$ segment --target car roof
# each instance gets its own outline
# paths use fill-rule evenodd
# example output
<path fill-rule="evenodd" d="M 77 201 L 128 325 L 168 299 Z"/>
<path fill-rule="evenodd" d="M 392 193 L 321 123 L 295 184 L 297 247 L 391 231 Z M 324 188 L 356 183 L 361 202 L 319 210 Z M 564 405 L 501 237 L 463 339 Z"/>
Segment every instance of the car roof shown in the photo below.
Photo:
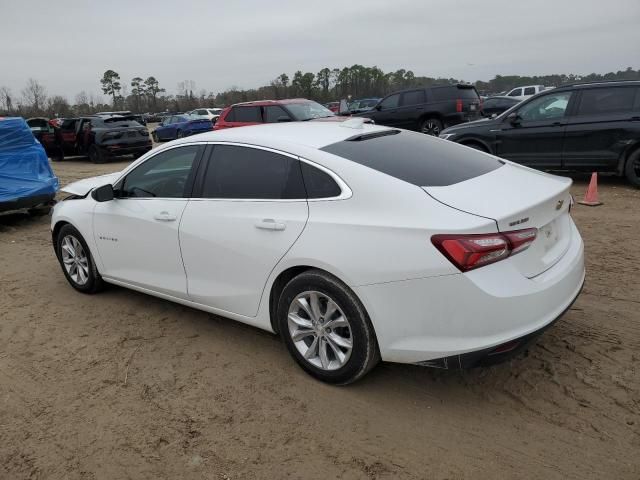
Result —
<path fill-rule="evenodd" d="M 288 104 L 303 103 L 311 102 L 313 101 L 308 99 L 302 98 L 293 98 L 291 99 L 269 100 L 262 100 L 238 103 L 231 105 L 231 107 L 240 106 L 263 106 L 284 104 Z"/>
<path fill-rule="evenodd" d="M 568 84 L 562 85 L 553 89 L 555 91 L 568 89 L 583 88 L 602 88 L 612 86 L 640 86 L 640 80 L 615 80 L 611 81 L 605 81 L 583 82 L 576 82 Z"/>
<path fill-rule="evenodd" d="M 362 123 L 357 118 L 344 122 L 294 122 L 267 124 L 220 130 L 198 134 L 197 137 L 188 137 L 177 142 L 182 143 L 191 143 L 195 141 L 244 143 L 288 151 L 286 147 L 292 147 L 295 152 L 295 146 L 317 149 L 357 136 L 365 134 L 370 134 L 394 129 L 378 125 Z M 350 127 L 354 124 L 358 127 Z"/>

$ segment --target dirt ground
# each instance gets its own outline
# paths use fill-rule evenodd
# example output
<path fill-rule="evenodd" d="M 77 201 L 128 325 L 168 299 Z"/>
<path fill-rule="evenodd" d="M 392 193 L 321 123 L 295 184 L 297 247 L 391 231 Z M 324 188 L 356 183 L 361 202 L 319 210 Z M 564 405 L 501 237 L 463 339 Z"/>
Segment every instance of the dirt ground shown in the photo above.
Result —
<path fill-rule="evenodd" d="M 604 207 L 575 206 L 574 216 L 586 242 L 587 280 L 583 293 L 570 311 L 529 350 L 528 354 L 496 367 L 457 372 L 383 363 L 360 382 L 348 387 L 332 387 L 313 380 L 296 366 L 277 337 L 232 321 L 114 286 L 94 297 L 81 294 L 69 287 L 52 252 L 48 217 L 33 219 L 25 215 L 0 216 L 0 480 L 39 479 L 466 479 L 475 478 L 592 479 L 640 479 L 640 193 L 616 178 L 600 178 L 600 194 Z M 81 158 L 53 164 L 61 183 L 122 169 L 127 161 L 95 166 Z M 572 192 L 581 198 L 587 182 L 578 176 Z"/>

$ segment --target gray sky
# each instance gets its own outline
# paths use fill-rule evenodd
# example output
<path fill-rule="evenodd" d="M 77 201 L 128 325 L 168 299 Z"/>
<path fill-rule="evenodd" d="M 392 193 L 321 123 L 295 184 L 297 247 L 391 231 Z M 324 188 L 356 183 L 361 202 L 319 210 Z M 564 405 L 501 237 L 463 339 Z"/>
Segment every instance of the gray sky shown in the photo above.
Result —
<path fill-rule="evenodd" d="M 31 76 L 45 85 L 49 94 L 64 94 L 71 102 L 80 90 L 99 94 L 102 72 L 111 68 L 119 73 L 124 84 L 134 77 L 155 76 L 169 93 L 175 92 L 178 81 L 195 80 L 196 88 L 216 92 L 235 86 L 243 88 L 263 86 L 284 71 L 291 76 L 295 70 L 316 72 L 325 66 L 376 65 L 385 71 L 404 68 L 418 75 L 454 77 L 469 81 L 492 78 L 495 74 L 603 73 L 640 65 L 640 0 L 313 0 L 187 0 L 31 1 L 0 0 L 0 84 L 10 87 L 17 95 Z"/>

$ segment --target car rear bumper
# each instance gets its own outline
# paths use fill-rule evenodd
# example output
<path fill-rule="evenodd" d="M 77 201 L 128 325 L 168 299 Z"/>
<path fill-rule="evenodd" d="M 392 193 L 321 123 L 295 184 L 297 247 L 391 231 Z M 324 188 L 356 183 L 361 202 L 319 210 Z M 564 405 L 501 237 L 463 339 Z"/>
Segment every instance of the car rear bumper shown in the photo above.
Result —
<path fill-rule="evenodd" d="M 42 194 L 20 198 L 12 200 L 0 202 L 0 212 L 4 212 L 18 210 L 35 207 L 36 206 L 46 204 L 52 204 L 56 193 L 50 193 L 48 194 Z"/>
<path fill-rule="evenodd" d="M 523 344 L 531 335 L 535 336 L 563 314 L 578 296 L 584 282 L 583 242 L 572 221 L 572 237 L 570 246 L 562 258 L 550 269 L 531 279 L 524 277 L 509 259 L 466 273 L 354 287 L 356 293 L 365 305 L 375 329 L 383 360 L 404 363 L 426 364 L 430 361 L 461 357 L 462 365 L 471 365 L 476 356 L 485 356 L 497 347 L 521 338 Z"/>

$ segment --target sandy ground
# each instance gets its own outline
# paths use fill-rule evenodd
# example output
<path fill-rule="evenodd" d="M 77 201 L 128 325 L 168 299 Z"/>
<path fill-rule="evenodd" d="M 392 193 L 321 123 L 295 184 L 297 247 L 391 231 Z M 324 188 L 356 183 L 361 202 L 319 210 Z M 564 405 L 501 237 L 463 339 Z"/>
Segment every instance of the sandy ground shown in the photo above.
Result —
<path fill-rule="evenodd" d="M 622 180 L 601 178 L 600 194 L 606 205 L 596 208 L 577 206 L 573 214 L 585 239 L 588 274 L 584 292 L 571 310 L 530 349 L 527 355 L 495 367 L 462 372 L 432 370 L 410 366 L 382 364 L 356 385 L 344 388 L 327 386 L 311 379 L 296 366 L 277 337 L 225 319 L 116 287 L 94 296 L 80 295 L 67 284 L 51 248 L 48 217 L 33 219 L 20 214 L 0 218 L 0 479 L 333 479 L 451 479 L 486 478 L 583 479 L 640 479 L 640 471 L 640 229 L 640 191 L 627 187 Z M 53 165 L 62 182 L 123 169 L 127 161 L 95 166 L 80 158 Z M 587 183 L 578 178 L 573 193 L 581 196 Z"/>

